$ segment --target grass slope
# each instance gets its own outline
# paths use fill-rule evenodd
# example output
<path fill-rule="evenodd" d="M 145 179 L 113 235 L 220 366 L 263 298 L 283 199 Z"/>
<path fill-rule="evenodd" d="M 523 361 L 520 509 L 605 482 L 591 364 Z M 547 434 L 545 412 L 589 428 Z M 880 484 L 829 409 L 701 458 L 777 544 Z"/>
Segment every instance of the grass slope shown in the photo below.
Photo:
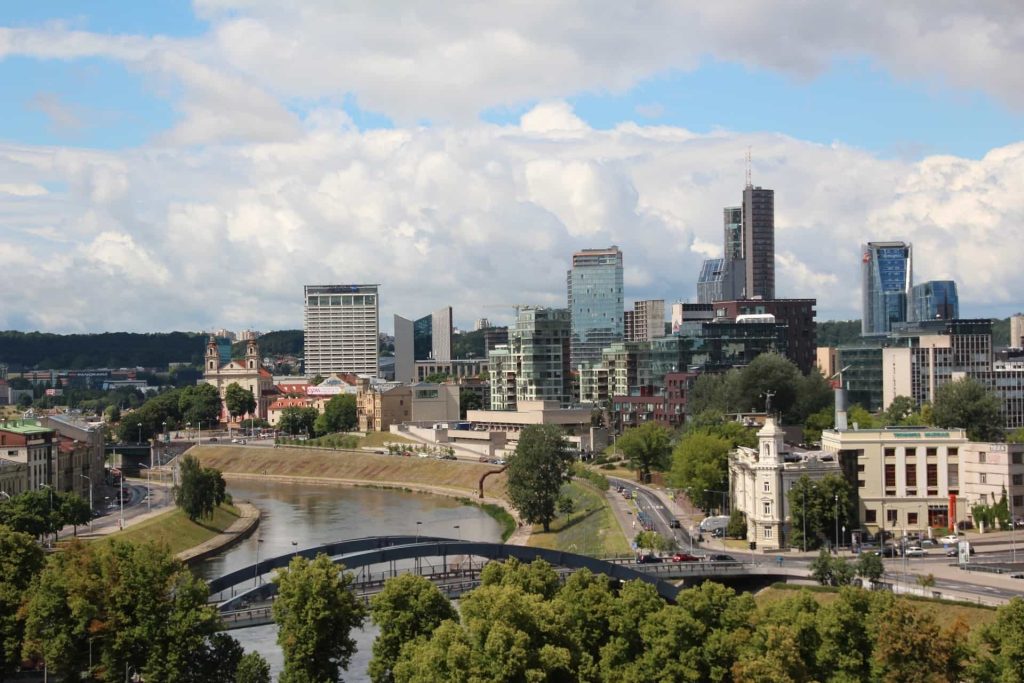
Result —
<path fill-rule="evenodd" d="M 239 511 L 234 506 L 222 505 L 215 510 L 212 519 L 190 521 L 185 513 L 177 508 L 128 528 L 105 537 L 97 542 L 104 542 L 108 539 L 114 539 L 142 543 L 153 541 L 167 546 L 172 554 L 194 547 L 216 536 L 239 518 Z"/>
<path fill-rule="evenodd" d="M 596 556 L 625 555 L 630 553 L 630 547 L 603 495 L 593 487 L 583 483 L 575 481 L 565 485 L 562 493 L 573 498 L 575 510 L 570 517 L 558 515 L 551 525 L 551 532 L 545 533 L 541 525 L 535 525 L 528 544 L 533 547 L 540 547 Z"/>
<path fill-rule="evenodd" d="M 276 448 L 235 446 L 204 446 L 192 449 L 204 466 L 216 468 L 226 474 L 254 474 L 348 480 L 457 489 L 475 498 L 480 477 L 486 472 L 496 470 L 494 466 L 485 464 L 424 458 L 383 455 L 354 451 L 280 447 Z M 489 476 L 485 482 L 485 495 L 495 498 L 505 498 L 505 474 Z"/>

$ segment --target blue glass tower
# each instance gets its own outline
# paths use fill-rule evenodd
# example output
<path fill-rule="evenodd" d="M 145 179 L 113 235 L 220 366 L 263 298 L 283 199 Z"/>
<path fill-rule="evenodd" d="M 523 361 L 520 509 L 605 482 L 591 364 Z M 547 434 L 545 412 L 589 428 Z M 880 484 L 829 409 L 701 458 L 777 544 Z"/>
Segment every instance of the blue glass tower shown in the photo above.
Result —
<path fill-rule="evenodd" d="M 934 280 L 912 286 L 910 298 L 910 320 L 916 322 L 930 320 L 950 320 L 959 319 L 959 309 L 957 287 L 955 282 L 950 280 Z"/>
<path fill-rule="evenodd" d="M 862 247 L 862 292 L 863 302 L 862 335 L 886 335 L 891 329 L 893 323 L 908 321 L 908 300 L 912 278 L 912 247 L 910 243 L 900 242 L 870 242 Z"/>
<path fill-rule="evenodd" d="M 598 363 L 601 359 L 601 350 L 624 338 L 623 256 L 618 247 L 614 245 L 606 249 L 585 249 L 574 254 L 571 268 L 567 274 L 568 306 L 571 318 L 571 368 L 576 369 L 583 363 Z"/>

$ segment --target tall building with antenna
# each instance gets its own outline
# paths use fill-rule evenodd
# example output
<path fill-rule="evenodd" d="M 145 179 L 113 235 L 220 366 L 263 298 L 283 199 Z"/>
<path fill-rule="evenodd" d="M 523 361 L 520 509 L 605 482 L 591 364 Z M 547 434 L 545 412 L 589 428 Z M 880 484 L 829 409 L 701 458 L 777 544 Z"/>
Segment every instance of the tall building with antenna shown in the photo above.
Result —
<path fill-rule="evenodd" d="M 754 186 L 750 183 L 748 166 L 748 180 L 743 192 L 742 215 L 743 250 L 745 270 L 746 298 L 775 299 L 774 212 L 774 190 Z"/>

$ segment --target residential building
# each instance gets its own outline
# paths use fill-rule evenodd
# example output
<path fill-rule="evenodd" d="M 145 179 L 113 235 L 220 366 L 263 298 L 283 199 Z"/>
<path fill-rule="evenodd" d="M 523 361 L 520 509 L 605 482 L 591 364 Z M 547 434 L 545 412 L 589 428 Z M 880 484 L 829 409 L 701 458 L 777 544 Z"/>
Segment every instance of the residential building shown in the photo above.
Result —
<path fill-rule="evenodd" d="M 20 491 L 37 489 L 44 485 L 60 490 L 65 490 L 59 486 L 64 482 L 57 482 L 57 476 L 61 469 L 58 465 L 57 439 L 55 431 L 43 426 L 36 420 L 12 420 L 0 422 L 0 456 L 7 462 L 20 463 L 26 466 L 25 472 L 26 480 Z M 14 494 L 4 489 L 9 494 Z"/>
<path fill-rule="evenodd" d="M 489 352 L 496 347 L 500 345 L 508 345 L 508 327 L 490 327 L 486 329 L 484 333 L 485 343 L 485 352 Z"/>
<path fill-rule="evenodd" d="M 750 298 L 762 298 L 768 300 L 775 298 L 774 199 L 774 190 L 752 187 L 749 183 L 744 189 L 742 211 L 743 251 L 745 271 L 745 297 Z"/>
<path fill-rule="evenodd" d="M 972 518 L 972 507 L 979 504 L 994 505 L 1006 494 L 1012 520 L 1024 518 L 1024 444 L 1006 443 L 981 443 L 971 442 L 960 448 L 960 496 L 961 506 L 974 527 L 979 526 Z"/>
<path fill-rule="evenodd" d="M 721 300 L 714 303 L 715 320 L 741 320 L 743 315 L 749 320 L 749 316 L 773 315 L 776 323 L 786 325 L 786 356 L 796 364 L 802 373 L 807 374 L 815 365 L 817 349 L 815 299 L 749 299 L 745 300 Z"/>
<path fill-rule="evenodd" d="M 438 361 L 416 361 L 415 366 L 414 381 L 422 382 L 432 375 L 446 375 L 454 379 L 476 377 L 488 372 L 488 363 L 486 358 L 479 359 L 474 358 L 470 359 L 455 359 L 444 362 Z"/>
<path fill-rule="evenodd" d="M 626 341 L 637 341 L 636 336 L 635 311 L 631 310 L 625 310 L 623 314 L 624 328 L 623 339 Z"/>
<path fill-rule="evenodd" d="M 313 397 L 283 397 L 274 401 L 268 406 L 266 419 L 270 425 L 276 427 L 279 425 L 281 417 L 285 410 L 290 409 L 298 409 L 315 407 Z"/>
<path fill-rule="evenodd" d="M 1010 333 L 1009 346 L 1015 348 L 1024 348 L 1024 314 L 1019 313 L 1014 315 L 1010 316 Z"/>
<path fill-rule="evenodd" d="M 376 377 L 378 373 L 379 297 L 377 284 L 353 285 L 305 285 L 304 293 L 304 371 L 307 376 L 326 375 L 333 373 L 356 373 Z"/>
<path fill-rule="evenodd" d="M 568 305 L 571 323 L 571 367 L 575 369 L 584 363 L 599 362 L 602 349 L 624 337 L 623 254 L 615 245 L 605 249 L 587 249 L 574 253 L 572 257 L 572 267 L 567 273 Z"/>
<path fill-rule="evenodd" d="M 414 321 L 395 315 L 394 319 L 395 339 L 395 381 L 412 382 L 416 380 L 415 363 L 421 361 L 429 361 L 444 363 L 451 361 L 452 341 L 452 308 L 448 305 Z"/>
<path fill-rule="evenodd" d="M 665 336 L 665 300 L 642 300 L 635 302 L 633 311 L 625 311 L 624 315 L 628 313 L 632 324 L 626 326 L 627 332 L 624 336 L 624 341 L 647 341 Z"/>
<path fill-rule="evenodd" d="M 105 473 L 104 468 L 105 459 L 103 430 L 98 426 L 66 414 L 58 414 L 40 418 L 41 426 L 53 430 L 56 436 L 58 452 L 56 456 L 59 463 L 55 480 L 63 492 L 75 492 L 88 500 L 90 485 L 94 490 L 102 484 Z"/>
<path fill-rule="evenodd" d="M 217 388 L 222 402 L 221 421 L 226 422 L 230 419 L 224 399 L 229 386 L 234 383 L 251 392 L 256 402 L 256 417 L 267 420 L 267 411 L 273 392 L 273 375 L 261 366 L 258 343 L 254 340 L 247 340 L 246 345 L 246 352 L 243 360 L 233 360 L 226 364 L 221 363 L 218 347 L 215 338 L 211 337 L 207 345 L 204 369 L 203 382 Z"/>
<path fill-rule="evenodd" d="M 490 321 L 486 318 L 480 318 L 475 321 L 474 326 L 474 331 L 479 331 L 487 329 L 491 327 Z"/>
<path fill-rule="evenodd" d="M 891 427 L 883 429 L 839 429 L 825 430 L 822 435 L 822 449 L 835 454 L 854 492 L 853 506 L 861 525 L 873 534 L 883 529 L 894 533 L 925 532 L 930 528 L 952 528 L 954 524 L 967 518 L 966 511 L 955 502 L 961 491 L 961 451 L 968 443 L 965 431 L 961 429 Z"/>
<path fill-rule="evenodd" d="M 4 454 L 9 450 L 5 447 L 0 447 L 0 491 L 11 496 L 16 496 L 28 490 L 28 464 L 17 459 L 10 459 Z"/>
<path fill-rule="evenodd" d="M 677 302 L 672 304 L 671 311 L 671 333 L 687 336 L 696 336 L 700 331 L 702 323 L 712 321 L 714 317 L 714 308 L 712 303 L 697 303 Z"/>
<path fill-rule="evenodd" d="M 758 448 L 738 447 L 729 454 L 729 499 L 734 509 L 744 512 L 747 523 L 747 539 L 762 550 L 776 550 L 787 546 L 791 531 L 789 527 L 794 505 L 800 505 L 800 501 L 791 499 L 789 494 L 794 484 L 802 477 L 806 476 L 813 481 L 818 481 L 831 474 L 842 474 L 835 454 L 823 451 L 788 452 L 784 442 L 784 432 L 772 416 L 766 416 L 764 424 L 758 432 Z"/>
<path fill-rule="evenodd" d="M 661 393 L 644 395 L 613 395 L 610 400 L 611 408 L 610 414 L 613 432 L 620 433 L 627 429 L 652 421 L 674 430 L 682 426 L 685 422 L 687 397 L 698 374 L 694 373 L 678 372 L 665 375 L 664 380 L 665 388 Z"/>
<path fill-rule="evenodd" d="M 836 375 L 843 366 L 838 365 L 838 349 L 835 347 L 818 347 L 816 350 L 816 356 L 815 365 L 821 374 L 827 379 Z"/>
<path fill-rule="evenodd" d="M 913 278 L 912 244 L 904 242 L 893 241 L 889 242 L 870 242 L 862 246 L 862 335 L 884 335 L 890 332 L 894 323 L 906 322 L 908 318 L 908 297 Z"/>
<path fill-rule="evenodd" d="M 913 321 L 942 320 L 960 319 L 957 289 L 956 282 L 949 280 L 929 281 L 912 286 L 910 290 L 910 298 L 908 310 L 908 320 Z"/>
<path fill-rule="evenodd" d="M 510 332 L 508 345 L 499 345 L 489 352 L 488 359 L 491 381 L 491 410 L 515 410 L 519 401 L 554 401 L 565 406 L 571 401 L 571 382 L 569 361 L 570 347 L 570 318 L 568 310 L 528 307 L 520 307 L 515 325 Z"/>
<path fill-rule="evenodd" d="M 455 421 L 459 419 L 459 387 L 454 384 L 435 384 L 419 383 L 409 386 L 382 385 L 375 387 L 365 379 L 357 398 L 357 418 L 360 431 L 388 431 L 392 425 L 407 423 L 429 423 Z"/>

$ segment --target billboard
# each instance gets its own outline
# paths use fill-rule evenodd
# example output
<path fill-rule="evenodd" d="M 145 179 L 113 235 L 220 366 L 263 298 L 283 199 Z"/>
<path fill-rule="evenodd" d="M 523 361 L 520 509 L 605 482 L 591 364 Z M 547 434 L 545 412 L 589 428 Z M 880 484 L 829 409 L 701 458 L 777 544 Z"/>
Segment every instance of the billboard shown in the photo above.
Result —
<path fill-rule="evenodd" d="M 309 385 L 305 387 L 306 396 L 334 396 L 345 392 L 345 386 L 341 385 L 331 385 L 325 386 L 322 384 L 317 386 Z"/>

